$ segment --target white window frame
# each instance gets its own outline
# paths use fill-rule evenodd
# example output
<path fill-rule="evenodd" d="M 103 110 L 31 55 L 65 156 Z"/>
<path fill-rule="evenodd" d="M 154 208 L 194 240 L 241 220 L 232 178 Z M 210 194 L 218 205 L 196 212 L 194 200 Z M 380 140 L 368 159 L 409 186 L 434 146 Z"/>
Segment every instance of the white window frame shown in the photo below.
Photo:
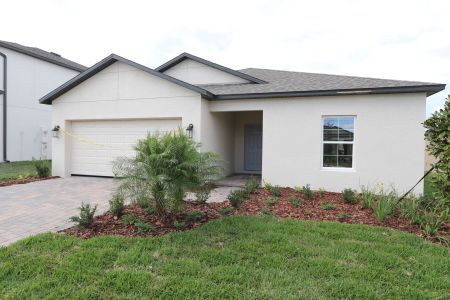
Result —
<path fill-rule="evenodd" d="M 355 156 L 356 158 L 356 119 L 357 121 L 356 115 L 322 115 L 321 122 L 321 150 L 320 157 L 321 155 L 320 163 L 321 169 L 327 171 L 351 172 L 353 172 L 357 169 L 355 167 L 356 161 Z M 353 141 L 324 141 L 324 122 L 325 118 L 342 118 L 344 117 L 349 118 L 353 118 L 353 128 L 354 130 Z M 353 144 L 352 151 L 352 168 L 340 167 L 323 167 L 324 148 L 324 144 Z"/>

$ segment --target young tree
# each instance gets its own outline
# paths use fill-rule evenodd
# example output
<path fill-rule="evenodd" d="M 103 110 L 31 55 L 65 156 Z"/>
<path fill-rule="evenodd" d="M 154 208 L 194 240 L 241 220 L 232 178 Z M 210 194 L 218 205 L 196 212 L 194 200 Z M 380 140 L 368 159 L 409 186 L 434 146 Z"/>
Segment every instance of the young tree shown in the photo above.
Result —
<path fill-rule="evenodd" d="M 434 197 L 438 200 L 441 201 L 446 208 L 450 207 L 450 99 L 450 95 L 446 101 L 443 108 L 433 113 L 432 117 L 425 121 L 424 125 L 426 129 L 425 137 L 429 143 L 427 147 L 428 152 L 436 157 L 437 161 L 434 165 L 435 175 L 432 179 L 432 183 L 435 189 Z"/>
<path fill-rule="evenodd" d="M 161 135 L 150 135 L 139 141 L 135 147 L 136 155 L 133 159 L 124 157 L 115 160 L 113 170 L 115 175 L 122 178 L 118 191 L 129 197 L 133 200 L 140 203 L 147 203 L 152 206 L 158 214 L 165 217 L 180 210 L 184 205 L 184 198 L 187 191 L 195 189 L 206 184 L 220 175 L 222 170 L 218 156 L 210 152 L 198 152 L 199 145 L 179 130 L 174 132 Z"/>

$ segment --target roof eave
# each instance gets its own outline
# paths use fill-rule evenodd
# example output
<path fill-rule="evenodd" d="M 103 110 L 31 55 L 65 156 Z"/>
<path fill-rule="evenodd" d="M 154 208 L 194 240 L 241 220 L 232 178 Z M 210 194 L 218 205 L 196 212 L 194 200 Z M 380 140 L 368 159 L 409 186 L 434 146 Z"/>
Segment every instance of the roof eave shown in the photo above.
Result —
<path fill-rule="evenodd" d="M 207 99 L 211 99 L 215 96 L 208 91 L 201 88 L 169 76 L 124 58 L 115 54 L 112 54 L 107 57 L 65 83 L 43 97 L 38 101 L 42 104 L 51 104 L 53 100 L 54 100 L 79 84 L 83 82 L 114 63 L 120 61 L 130 65 L 136 68 L 161 78 L 189 89 L 193 91 L 197 92 Z"/>
<path fill-rule="evenodd" d="M 204 59 L 185 52 L 170 60 L 158 67 L 153 70 L 163 73 L 163 72 L 178 64 L 186 59 L 190 59 L 195 61 L 206 65 L 219 70 L 241 78 L 249 81 L 254 83 L 263 84 L 268 83 L 265 81 L 260 79 L 244 73 L 237 71 Z"/>
<path fill-rule="evenodd" d="M 7 44 L 3 43 L 0 42 L 0 47 L 6 48 L 26 55 L 51 63 L 57 65 L 76 71 L 81 72 L 85 71 L 88 68 L 86 67 L 81 68 L 60 62 L 47 58 L 47 57 L 36 54 L 30 51 L 27 51 L 23 49 Z"/>
<path fill-rule="evenodd" d="M 213 100 L 230 100 L 249 99 L 272 98 L 301 97 L 326 96 L 362 95 L 375 94 L 384 94 L 407 93 L 414 93 L 423 92 L 430 96 L 445 89 L 446 84 L 439 84 L 435 85 L 412 86 L 398 87 L 367 88 L 357 89 L 324 90 L 308 91 L 273 92 L 265 93 L 256 93 L 234 94 L 228 94 L 216 95 Z"/>

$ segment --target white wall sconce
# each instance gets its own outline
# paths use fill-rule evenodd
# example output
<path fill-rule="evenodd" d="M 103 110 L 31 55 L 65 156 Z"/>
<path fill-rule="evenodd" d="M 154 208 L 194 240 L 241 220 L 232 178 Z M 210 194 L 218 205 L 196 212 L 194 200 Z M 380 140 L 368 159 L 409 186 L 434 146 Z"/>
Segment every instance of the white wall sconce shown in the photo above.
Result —
<path fill-rule="evenodd" d="M 56 125 L 52 130 L 52 137 L 57 138 L 59 137 L 60 126 L 58 125 Z"/>
<path fill-rule="evenodd" d="M 186 135 L 190 138 L 192 139 L 193 137 L 193 128 L 194 128 L 193 124 L 189 124 L 187 128 L 186 129 Z"/>

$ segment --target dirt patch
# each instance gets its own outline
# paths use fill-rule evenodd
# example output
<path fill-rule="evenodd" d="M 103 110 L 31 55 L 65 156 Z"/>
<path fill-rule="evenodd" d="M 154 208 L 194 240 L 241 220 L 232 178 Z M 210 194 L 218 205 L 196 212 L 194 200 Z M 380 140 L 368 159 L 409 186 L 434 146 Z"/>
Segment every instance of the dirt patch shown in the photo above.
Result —
<path fill-rule="evenodd" d="M 312 199 L 306 199 L 300 194 L 289 188 L 283 188 L 278 201 L 270 204 L 266 201 L 273 195 L 265 189 L 258 189 L 250 195 L 249 199 L 238 208 L 230 213 L 236 215 L 249 215 L 272 214 L 280 218 L 290 218 L 306 220 L 334 221 L 343 223 L 390 227 L 395 229 L 412 233 L 422 237 L 427 237 L 418 225 L 412 224 L 405 218 L 397 214 L 382 222 L 376 219 L 371 209 L 363 209 L 359 203 L 353 204 L 345 203 L 341 193 L 325 192 L 322 197 L 316 193 Z M 177 215 L 170 220 L 163 220 L 155 215 L 147 213 L 147 211 L 136 205 L 131 205 L 126 208 L 124 214 L 131 214 L 154 226 L 154 230 L 139 234 L 136 225 L 125 225 L 121 219 L 107 213 L 96 217 L 90 229 L 83 229 L 75 227 L 64 230 L 65 233 L 78 236 L 84 238 L 88 238 L 99 235 L 146 236 L 158 236 L 171 232 L 191 229 L 199 226 L 204 223 L 221 217 L 220 210 L 230 206 L 229 201 L 219 203 L 196 204 L 191 202 L 187 204 L 185 212 Z M 177 227 L 173 224 L 185 221 L 187 214 L 194 211 L 203 211 L 204 215 L 200 220 L 187 222 L 184 228 Z M 450 238 L 450 222 L 447 222 L 439 233 L 442 236 Z M 290 197 L 300 198 L 301 204 L 297 207 L 289 201 Z M 439 242 L 437 238 L 428 238 L 432 241 Z M 323 209 L 327 206 L 333 209 Z"/>
<path fill-rule="evenodd" d="M 33 177 L 29 177 L 21 179 L 10 179 L 0 180 L 0 187 L 9 186 L 19 184 L 24 184 L 37 181 L 40 181 L 52 179 L 59 178 L 59 176 L 43 177 L 43 178 L 36 176 L 31 176 Z"/>

